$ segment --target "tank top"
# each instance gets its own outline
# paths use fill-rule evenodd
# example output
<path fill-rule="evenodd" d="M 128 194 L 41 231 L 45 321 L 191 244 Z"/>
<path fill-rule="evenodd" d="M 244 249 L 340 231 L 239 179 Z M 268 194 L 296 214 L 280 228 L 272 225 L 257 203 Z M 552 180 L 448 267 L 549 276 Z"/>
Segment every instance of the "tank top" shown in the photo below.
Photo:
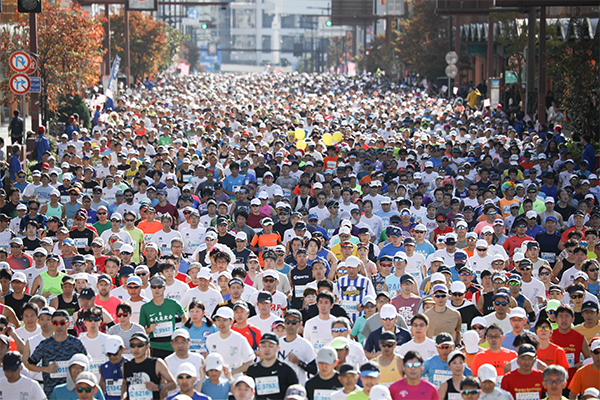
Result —
<path fill-rule="evenodd" d="M 62 294 L 61 293 L 58 297 L 57 295 L 58 301 L 58 307 L 59 311 L 61 309 L 67 311 L 67 312 L 71 317 L 80 307 L 78 301 L 77 293 L 76 295 L 74 292 L 73 296 L 72 301 L 67 303 L 64 299 Z"/>
<path fill-rule="evenodd" d="M 575 265 L 571 262 L 566 259 L 563 259 L 563 266 L 561 270 L 558 274 L 556 278 L 560 281 L 562 278 L 563 273 Z"/>
<path fill-rule="evenodd" d="M 524 306 L 524 302 L 526 299 L 526 297 L 522 294 L 519 295 L 519 296 L 515 298 L 516 302 L 517 302 L 518 306 L 519 307 L 523 308 Z"/>
<path fill-rule="evenodd" d="M 382 366 L 380 361 L 381 356 L 377 357 L 377 362 L 380 366 L 380 373 L 379 382 L 387 386 L 403 378 L 401 376 L 397 366 L 397 361 L 399 357 L 398 355 L 394 354 L 394 357 L 390 364 L 386 366 Z"/>
<path fill-rule="evenodd" d="M 66 274 L 59 272 L 57 276 L 53 277 L 49 276 L 48 271 L 43 271 L 45 272 L 40 273 L 42 283 L 40 291 L 41 293 L 45 293 L 46 291 L 50 291 L 51 295 L 57 295 L 62 294 L 63 290 L 61 285 L 62 279 Z M 60 304 L 60 297 L 59 302 Z"/>
<path fill-rule="evenodd" d="M 308 265 L 303 269 L 301 270 L 296 267 L 290 270 L 290 283 L 293 286 L 294 290 L 291 303 L 292 308 L 298 309 L 302 308 L 304 296 L 303 293 L 305 288 L 308 283 L 314 281 L 312 274 L 312 267 Z"/>
<path fill-rule="evenodd" d="M 62 208 L 60 204 L 55 208 L 52 208 L 50 202 L 48 202 L 47 205 L 47 211 L 45 215 L 49 218 L 49 217 L 56 216 L 60 218 L 62 217 Z"/>
<path fill-rule="evenodd" d="M 160 391 L 150 391 L 146 389 L 145 382 L 152 382 L 156 384 L 160 384 L 160 379 L 156 372 L 156 365 L 157 359 L 149 357 L 139 364 L 134 360 L 128 361 L 124 363 L 124 379 L 127 381 L 129 398 L 134 399 L 147 399 L 160 400 Z"/>
<path fill-rule="evenodd" d="M 443 400 L 458 400 L 462 399 L 461 395 L 459 391 L 454 385 L 452 379 L 453 378 L 451 378 L 446 381 L 448 386 L 446 394 Z"/>
<path fill-rule="evenodd" d="M 106 384 L 106 389 L 105 396 L 107 400 L 121 400 L 121 388 L 123 381 L 122 366 L 126 359 L 124 358 L 116 365 L 109 361 L 105 363 L 100 366 L 100 371 L 101 375 L 104 379 Z"/>
<path fill-rule="evenodd" d="M 495 310 L 492 299 L 494 292 L 492 292 L 494 291 L 483 294 L 484 303 L 483 308 L 483 312 L 482 312 L 484 316 L 493 313 Z"/>
<path fill-rule="evenodd" d="M 309 209 L 310 202 L 310 198 L 308 195 L 303 201 L 302 197 L 299 196 L 298 195 L 296 204 L 295 209 L 294 211 L 298 211 L 302 208 L 305 207 L 303 208 Z"/>
<path fill-rule="evenodd" d="M 77 311 L 76 316 L 77 314 L 77 321 L 75 325 L 74 329 L 77 334 L 77 336 L 81 335 L 81 333 L 87 332 L 87 329 L 82 318 L 81 317 L 82 311 L 83 313 L 83 308 L 82 308 Z M 106 333 L 106 325 L 104 321 L 103 319 L 99 328 L 99 332 Z M 96 303 L 95 307 L 103 311 L 103 307 L 97 304 Z"/>

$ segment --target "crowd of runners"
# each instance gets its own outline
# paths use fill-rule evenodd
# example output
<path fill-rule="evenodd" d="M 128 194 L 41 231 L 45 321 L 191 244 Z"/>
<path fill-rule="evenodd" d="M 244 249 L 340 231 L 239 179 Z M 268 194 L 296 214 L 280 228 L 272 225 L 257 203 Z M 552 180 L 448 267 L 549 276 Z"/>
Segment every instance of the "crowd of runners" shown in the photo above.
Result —
<path fill-rule="evenodd" d="M 35 135 L 34 162 L 24 162 L 19 137 L 7 149 L 10 175 L 0 192 L 0 400 L 78 399 L 313 400 L 484 400 L 599 399 L 600 393 L 599 263 L 600 191 L 591 135 L 584 135 L 574 148 L 559 126 L 544 126 L 528 119 L 519 109 L 473 108 L 461 98 L 445 99 L 377 77 L 263 73 L 247 75 L 204 74 L 185 77 L 166 76 L 115 100 L 114 108 L 91 105 L 91 129 L 75 113 L 55 143 L 42 126 Z"/>

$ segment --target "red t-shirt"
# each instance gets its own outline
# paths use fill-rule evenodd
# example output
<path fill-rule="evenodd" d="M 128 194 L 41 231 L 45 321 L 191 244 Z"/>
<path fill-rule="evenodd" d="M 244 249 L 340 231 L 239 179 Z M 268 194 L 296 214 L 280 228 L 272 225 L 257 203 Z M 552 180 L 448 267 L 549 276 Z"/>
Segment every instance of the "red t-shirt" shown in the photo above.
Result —
<path fill-rule="evenodd" d="M 500 352 L 496 353 L 489 349 L 480 352 L 475 355 L 472 365 L 471 369 L 474 375 L 478 374 L 478 369 L 481 365 L 486 364 L 491 364 L 496 370 L 498 376 L 504 376 L 504 365 L 508 363 L 517 357 L 517 352 L 507 349 L 501 348 Z"/>
<path fill-rule="evenodd" d="M 504 243 L 503 246 L 504 249 L 507 250 L 509 257 L 513 258 L 512 257 L 516 248 L 519 248 L 524 241 L 532 241 L 535 239 L 527 235 L 521 238 L 516 235 L 507 238 Z"/>
<path fill-rule="evenodd" d="M 452 233 L 453 232 L 453 228 L 447 225 L 446 229 L 443 231 L 440 230 L 439 227 L 435 228 L 434 231 L 434 242 L 436 242 L 439 235 L 444 235 L 448 233 Z"/>
<path fill-rule="evenodd" d="M 562 233 L 560 241 L 563 243 L 565 243 L 568 239 L 568 235 L 572 232 L 578 229 L 574 226 L 570 228 L 569 228 Z M 585 233 L 587 229 L 585 226 L 584 226 L 581 232 L 584 236 L 585 238 Z"/>
<path fill-rule="evenodd" d="M 262 333 L 260 329 L 248 323 L 244 329 L 237 328 L 235 323 L 233 323 L 231 329 L 236 332 L 242 334 L 248 341 L 253 350 L 257 349 L 259 344 L 262 337 Z"/>
<path fill-rule="evenodd" d="M 552 365 L 553 364 L 562 366 L 565 370 L 569 369 L 567 358 L 563 349 L 555 344 L 550 342 L 549 346 L 545 349 L 537 349 L 537 356 L 538 360 L 542 361 L 548 365 Z"/>
<path fill-rule="evenodd" d="M 564 350 L 569 366 L 568 373 L 569 371 L 569 382 L 572 378 L 577 370 L 573 365 L 579 363 L 583 344 L 585 336 L 571 328 L 567 334 L 560 333 L 558 329 L 553 331 L 551 338 L 551 342 L 562 348 Z"/>
<path fill-rule="evenodd" d="M 105 260 L 109 257 L 107 256 L 102 256 L 95 258 L 95 262 L 97 270 L 100 273 L 106 273 L 105 266 Z"/>
<path fill-rule="evenodd" d="M 95 305 L 99 305 L 107 311 L 111 316 L 115 322 L 116 323 L 118 323 L 118 319 L 116 315 L 116 310 L 117 306 L 121 303 L 121 300 L 116 297 L 112 296 L 110 297 L 108 301 L 101 301 L 99 297 L 100 296 L 96 296 Z"/>
<path fill-rule="evenodd" d="M 503 378 L 501 384 L 501 388 L 511 393 L 512 397 L 516 399 L 518 393 L 538 393 L 540 399 L 543 391 L 543 377 L 542 379 L 543 372 L 539 370 L 533 369 L 531 373 L 527 375 L 522 374 L 516 370 L 507 373 Z"/>

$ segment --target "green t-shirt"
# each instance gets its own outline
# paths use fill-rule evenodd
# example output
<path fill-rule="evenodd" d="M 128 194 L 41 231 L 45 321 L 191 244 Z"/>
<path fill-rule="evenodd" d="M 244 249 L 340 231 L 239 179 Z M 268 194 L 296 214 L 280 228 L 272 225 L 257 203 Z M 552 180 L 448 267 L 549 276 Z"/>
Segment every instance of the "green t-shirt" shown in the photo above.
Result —
<path fill-rule="evenodd" d="M 185 313 L 180 303 L 173 299 L 165 298 L 164 302 L 161 306 L 157 306 L 153 300 L 141 306 L 139 321 L 140 325 L 146 328 L 152 324 L 156 324 L 156 328 L 153 332 L 149 334 L 151 347 L 156 349 L 173 351 L 171 344 L 171 335 L 176 328 L 176 323 L 181 323 L 181 316 Z"/>
<path fill-rule="evenodd" d="M 103 232 L 104 232 L 111 229 L 111 224 L 110 220 L 106 220 L 108 221 L 104 224 L 102 224 L 98 221 L 92 225 L 97 230 L 98 234 L 98 236 L 101 236 Z"/>
<path fill-rule="evenodd" d="M 170 136 L 160 136 L 158 140 L 159 147 L 161 145 L 167 145 L 172 144 L 172 141 Z"/>
<path fill-rule="evenodd" d="M 369 396 L 364 393 L 364 389 L 360 389 L 353 392 L 346 397 L 346 400 L 368 400 L 369 398 Z"/>
<path fill-rule="evenodd" d="M 134 249 L 134 253 L 132 257 L 132 261 L 139 265 L 140 261 L 140 252 L 141 246 L 144 241 L 144 235 L 143 231 L 136 227 L 134 229 L 130 230 L 123 228 L 124 231 L 129 233 L 132 239 L 132 244 Z"/>

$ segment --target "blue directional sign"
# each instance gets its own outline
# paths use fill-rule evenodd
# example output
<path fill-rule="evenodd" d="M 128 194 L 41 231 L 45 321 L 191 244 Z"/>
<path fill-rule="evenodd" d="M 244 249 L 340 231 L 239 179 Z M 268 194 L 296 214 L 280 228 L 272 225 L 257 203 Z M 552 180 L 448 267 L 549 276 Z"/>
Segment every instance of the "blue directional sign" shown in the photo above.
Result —
<path fill-rule="evenodd" d="M 191 8 L 188 10 L 188 14 L 187 14 L 189 19 L 196 20 L 199 18 L 199 11 L 195 8 Z"/>
<path fill-rule="evenodd" d="M 41 93 L 41 78 L 39 77 L 30 77 L 30 87 L 29 92 L 32 93 Z"/>

